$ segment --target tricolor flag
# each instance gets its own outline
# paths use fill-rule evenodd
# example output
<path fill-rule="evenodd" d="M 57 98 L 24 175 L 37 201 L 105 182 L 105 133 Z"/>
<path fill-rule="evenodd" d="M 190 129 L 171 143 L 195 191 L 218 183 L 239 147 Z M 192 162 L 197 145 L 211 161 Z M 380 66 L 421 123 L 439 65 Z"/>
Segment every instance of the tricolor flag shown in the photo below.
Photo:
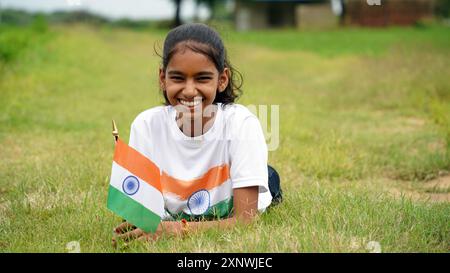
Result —
<path fill-rule="evenodd" d="M 163 171 L 161 175 L 161 182 L 164 186 L 163 191 L 168 211 L 178 211 L 179 213 L 171 213 L 175 219 L 182 218 L 188 219 L 192 218 L 201 217 L 200 219 L 211 219 L 226 218 L 232 213 L 233 205 L 232 187 L 230 177 L 230 169 L 228 164 L 223 164 L 211 168 L 201 176 L 188 180 L 184 180 L 173 177 Z"/>
<path fill-rule="evenodd" d="M 125 143 L 118 139 L 116 143 L 107 203 L 109 209 L 139 228 L 146 232 L 155 232 L 159 224 L 164 213 L 164 202 L 161 185 L 159 168 L 149 159 Z"/>

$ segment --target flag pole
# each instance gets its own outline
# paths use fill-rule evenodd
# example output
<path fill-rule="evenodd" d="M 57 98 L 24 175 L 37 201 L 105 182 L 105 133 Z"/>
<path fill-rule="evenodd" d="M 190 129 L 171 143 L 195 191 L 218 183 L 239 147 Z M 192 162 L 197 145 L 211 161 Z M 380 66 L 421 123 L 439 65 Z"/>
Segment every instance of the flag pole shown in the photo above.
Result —
<path fill-rule="evenodd" d="M 112 120 L 112 134 L 114 138 L 115 143 L 116 145 L 119 137 L 119 132 L 115 122 L 113 118 Z M 122 219 L 122 222 L 126 222 L 126 220 L 124 219 Z M 114 235 L 114 232 L 113 233 Z"/>
<path fill-rule="evenodd" d="M 119 135 L 119 133 L 115 122 L 113 118 L 112 123 L 112 134 L 114 138 L 114 141 L 117 143 Z"/>
<path fill-rule="evenodd" d="M 112 121 L 112 134 L 116 145 L 119 137 L 119 132 L 115 122 L 113 118 Z M 114 230 L 113 231 L 113 238 L 112 242 L 114 247 L 117 247 L 117 243 L 115 238 L 116 234 Z M 122 219 L 122 223 L 127 221 L 124 219 Z"/>

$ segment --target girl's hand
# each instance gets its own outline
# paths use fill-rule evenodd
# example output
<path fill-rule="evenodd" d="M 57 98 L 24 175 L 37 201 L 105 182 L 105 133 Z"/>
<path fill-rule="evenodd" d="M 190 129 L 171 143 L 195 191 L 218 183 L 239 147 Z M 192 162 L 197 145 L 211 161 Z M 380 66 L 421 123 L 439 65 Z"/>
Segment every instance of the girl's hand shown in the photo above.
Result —
<path fill-rule="evenodd" d="M 161 236 L 166 235 L 177 235 L 177 236 L 182 234 L 182 230 L 180 222 L 161 222 L 157 229 L 154 233 L 146 233 L 141 229 L 134 226 L 127 222 L 123 222 L 118 226 L 114 230 L 114 235 L 112 243 L 115 248 L 116 244 L 116 238 L 123 241 L 128 242 L 133 240 L 148 241 L 152 240 L 154 241 L 158 240 Z"/>
<path fill-rule="evenodd" d="M 136 226 L 132 225 L 127 222 L 122 222 L 122 223 L 113 229 L 112 246 L 115 248 L 117 248 L 117 241 L 120 237 L 121 235 L 125 234 L 129 233 L 128 234 L 136 229 Z"/>

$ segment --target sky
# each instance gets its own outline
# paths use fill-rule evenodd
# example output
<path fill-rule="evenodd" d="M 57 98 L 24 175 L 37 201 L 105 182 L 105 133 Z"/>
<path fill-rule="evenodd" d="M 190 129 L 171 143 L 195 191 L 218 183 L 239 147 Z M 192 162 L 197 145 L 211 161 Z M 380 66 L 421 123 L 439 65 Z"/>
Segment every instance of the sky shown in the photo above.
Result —
<path fill-rule="evenodd" d="M 67 11 L 83 9 L 113 19 L 125 18 L 136 19 L 168 19 L 173 18 L 175 11 L 175 7 L 171 0 L 0 0 L 0 8 L 17 8 L 32 11 L 50 12 L 58 10 L 63 10 Z M 181 17 L 184 19 L 192 18 L 195 12 L 195 7 L 194 0 L 183 0 Z M 210 12 L 204 7 L 200 7 L 199 12 L 200 19 L 207 18 Z"/>

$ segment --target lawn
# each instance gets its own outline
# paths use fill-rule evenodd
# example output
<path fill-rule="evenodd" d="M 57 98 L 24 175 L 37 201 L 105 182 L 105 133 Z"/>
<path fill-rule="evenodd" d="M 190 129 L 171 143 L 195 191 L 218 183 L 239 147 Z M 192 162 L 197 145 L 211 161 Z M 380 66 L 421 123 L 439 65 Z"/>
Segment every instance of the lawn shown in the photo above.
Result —
<path fill-rule="evenodd" d="M 231 61 L 244 77 L 244 94 L 238 103 L 245 105 L 280 105 L 279 148 L 269 153 L 269 163 L 280 172 L 285 199 L 282 204 L 269 210 L 250 226 L 239 226 L 231 230 L 214 230 L 181 238 L 165 238 L 148 244 L 134 243 L 125 248 L 114 249 L 111 245 L 111 230 L 121 220 L 105 207 L 114 146 L 111 134 L 111 119 L 115 118 L 122 138 L 127 141 L 131 122 L 141 111 L 162 104 L 163 98 L 158 90 L 157 73 L 160 60 L 154 49 L 161 50 L 165 32 L 153 30 L 139 31 L 99 26 L 71 25 L 32 29 L 0 27 L 0 252 L 66 252 L 68 242 L 78 241 L 83 252 L 371 252 L 369 241 L 378 242 L 382 252 L 449 252 L 450 245 L 450 29 L 442 26 L 425 26 L 413 28 L 349 29 L 298 32 L 290 30 L 238 33 L 225 29 L 221 30 Z"/>

